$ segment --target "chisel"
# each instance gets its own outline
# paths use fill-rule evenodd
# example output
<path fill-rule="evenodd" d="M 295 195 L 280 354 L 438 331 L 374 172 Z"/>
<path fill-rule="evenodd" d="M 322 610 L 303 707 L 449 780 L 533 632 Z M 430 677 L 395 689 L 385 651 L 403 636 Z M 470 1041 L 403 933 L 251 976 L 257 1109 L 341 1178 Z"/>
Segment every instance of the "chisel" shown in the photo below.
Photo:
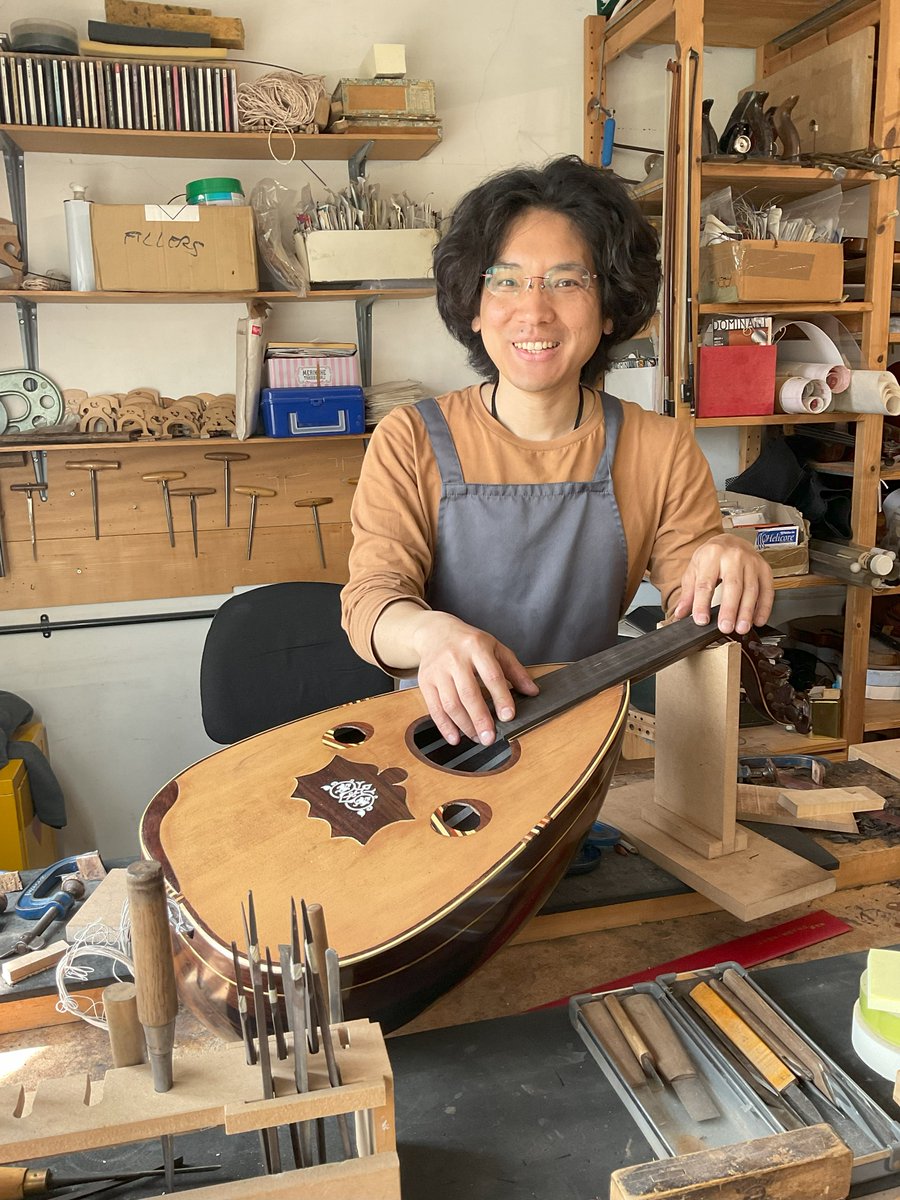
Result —
<path fill-rule="evenodd" d="M 580 1010 L 583 1019 L 600 1043 L 626 1083 L 633 1089 L 647 1084 L 647 1078 L 644 1073 L 619 1028 L 612 1019 L 606 1006 L 600 999 L 583 1005 Z"/>
<path fill-rule="evenodd" d="M 719 1118 L 720 1112 L 676 1031 L 655 999 L 647 993 L 636 992 L 623 999 L 623 1005 L 629 1016 L 635 1021 L 655 1058 L 658 1070 L 663 1079 L 672 1086 L 680 1102 L 694 1121 L 700 1122 Z"/>
<path fill-rule="evenodd" d="M 661 1088 L 663 1084 L 658 1071 L 655 1059 L 648 1046 L 624 1009 L 617 995 L 609 994 L 603 997 L 603 1003 L 632 1053 L 637 1060 L 646 1079 L 657 1088 Z"/>

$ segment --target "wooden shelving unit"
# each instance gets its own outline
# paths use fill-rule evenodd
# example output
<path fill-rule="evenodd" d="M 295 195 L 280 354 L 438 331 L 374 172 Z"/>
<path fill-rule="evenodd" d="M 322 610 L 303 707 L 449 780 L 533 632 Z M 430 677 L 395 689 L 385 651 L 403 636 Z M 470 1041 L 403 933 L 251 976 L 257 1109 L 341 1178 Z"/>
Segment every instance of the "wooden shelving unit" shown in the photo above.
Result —
<path fill-rule="evenodd" d="M 269 303 L 288 302 L 312 302 L 372 300 L 381 298 L 398 300 L 428 298 L 434 295 L 434 287 L 414 288 L 352 289 L 323 289 L 313 290 L 304 295 L 289 291 L 238 291 L 218 293 L 185 292 L 57 291 L 0 290 L 0 303 L 27 302 L 42 304 L 193 304 L 226 303 L 239 304 L 256 301 Z"/>
<path fill-rule="evenodd" d="M 617 105 L 607 94 L 608 64 L 642 41 L 670 45 L 680 68 L 680 121 L 666 190 L 660 180 L 637 187 L 636 196 L 647 213 L 661 213 L 664 225 L 679 231 L 673 256 L 672 368 L 667 393 L 675 399 L 675 417 L 705 428 L 741 427 L 741 467 L 758 455 L 765 426 L 797 427 L 805 423 L 844 421 L 857 432 L 852 497 L 853 540 L 872 545 L 875 537 L 882 423 L 881 414 L 827 414 L 799 419 L 783 416 L 696 420 L 681 384 L 685 382 L 688 340 L 697 348 L 699 315 L 769 311 L 776 315 L 829 313 L 848 319 L 860 341 L 864 363 L 871 369 L 884 369 L 889 342 L 900 342 L 900 334 L 889 335 L 890 295 L 894 264 L 894 215 L 897 208 L 897 180 L 866 171 L 848 171 L 840 181 L 842 188 L 869 188 L 868 250 L 863 300 L 841 303 L 699 305 L 699 227 L 688 229 L 687 213 L 699 214 L 701 197 L 729 183 L 742 194 L 798 196 L 830 187 L 837 182 L 830 171 L 775 162 L 705 163 L 700 161 L 704 48 L 712 46 L 749 47 L 757 51 L 757 78 L 835 41 L 871 25 L 877 28 L 877 56 L 871 127 L 874 146 L 895 146 L 900 108 L 900 0 L 851 0 L 839 8 L 822 0 L 762 1 L 749 8 L 737 0 L 633 0 L 611 21 L 591 16 L 585 22 L 584 57 L 585 106 L 584 158 L 599 164 L 603 137 L 603 110 Z M 844 648 L 843 736 L 832 751 L 862 740 L 869 720 L 900 719 L 900 704 L 888 718 L 883 708 L 876 717 L 864 697 L 872 594 L 865 588 L 847 588 Z M 787 735 L 787 748 L 769 727 L 762 734 L 772 749 L 812 750 L 814 739 Z M 802 576 L 797 582 L 778 581 L 780 587 L 821 586 Z M 691 107 L 691 73 L 696 77 L 696 103 Z M 687 146 L 698 148 L 690 161 Z M 660 96 L 668 86 L 661 79 Z"/>
<path fill-rule="evenodd" d="M 25 153 L 74 154 L 248 161 L 278 159 L 347 161 L 370 141 L 374 143 L 366 156 L 373 160 L 415 161 L 426 155 L 441 142 L 441 132 L 435 129 L 374 129 L 364 133 L 336 134 L 262 133 L 202 133 L 0 125 L 0 135 L 4 135 Z"/>

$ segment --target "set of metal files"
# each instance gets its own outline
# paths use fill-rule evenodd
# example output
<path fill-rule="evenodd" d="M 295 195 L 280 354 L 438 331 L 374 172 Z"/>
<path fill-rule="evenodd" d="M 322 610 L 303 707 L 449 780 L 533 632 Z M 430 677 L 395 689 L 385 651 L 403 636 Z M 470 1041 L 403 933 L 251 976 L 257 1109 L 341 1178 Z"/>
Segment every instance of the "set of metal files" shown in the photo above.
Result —
<path fill-rule="evenodd" d="M 169 542 L 173 549 L 176 545 L 171 497 L 184 497 L 189 499 L 194 558 L 199 557 L 197 498 L 216 494 L 217 488 L 194 486 L 169 487 L 171 483 L 186 478 L 186 472 L 169 470 L 149 473 L 140 476 L 144 482 L 160 484 Z M 231 493 L 250 498 L 246 559 L 251 560 L 258 502 L 260 497 L 271 498 L 277 495 L 276 489 L 253 485 L 231 485 L 231 463 L 250 459 L 249 454 L 229 451 L 215 451 L 203 455 L 208 460 L 223 462 L 224 518 L 226 527 L 231 528 Z M 100 539 L 99 493 L 98 476 L 102 472 L 119 469 L 122 464 L 118 460 L 96 459 L 65 462 L 66 469 L 89 472 L 94 540 Z M 46 501 L 49 485 L 45 478 L 34 482 L 10 484 L 10 491 L 24 495 L 26 499 L 33 561 L 38 561 L 37 534 L 34 499 L 35 492 L 41 500 Z M 311 508 L 322 569 L 327 567 L 324 544 L 318 509 L 334 502 L 331 496 L 305 498 L 293 501 L 296 508 Z M 7 575 L 2 529 L 0 526 L 0 579 Z"/>
<path fill-rule="evenodd" d="M 242 908 L 250 989 L 244 988 L 237 944 L 231 942 L 240 1022 L 247 1065 L 260 1067 L 262 1099 L 275 1099 L 269 1030 L 274 1034 L 275 1053 L 280 1061 L 293 1055 L 294 1081 L 298 1095 L 310 1091 L 309 1055 L 323 1051 L 330 1087 L 343 1085 L 333 1039 L 343 1018 L 337 952 L 330 948 L 322 905 L 301 903 L 299 921 L 296 903 L 291 900 L 291 944 L 279 947 L 284 1007 L 282 1011 L 270 950 L 260 946 L 252 892 Z M 158 863 L 143 860 L 128 867 L 127 880 L 136 1003 L 133 1019 L 141 1024 L 155 1092 L 167 1092 L 173 1085 L 173 1054 L 178 1001 L 162 870 Z M 288 1126 L 295 1168 L 326 1163 L 327 1155 L 324 1117 Z M 119 1067 L 142 1061 L 140 1030 L 121 1027 L 128 1011 L 124 1005 L 105 1006 L 114 1060 Z M 277 1128 L 259 1129 L 262 1162 L 268 1175 L 283 1170 Z M 161 1137 L 168 1192 L 173 1189 L 176 1170 L 172 1134 Z M 335 1116 L 345 1159 L 355 1155 L 346 1113 Z M 363 1121 L 356 1121 L 357 1153 L 370 1153 L 370 1136 Z M 137 1046 L 133 1054 L 121 1047 Z M 292 1034 L 290 1051 L 286 1033 Z"/>

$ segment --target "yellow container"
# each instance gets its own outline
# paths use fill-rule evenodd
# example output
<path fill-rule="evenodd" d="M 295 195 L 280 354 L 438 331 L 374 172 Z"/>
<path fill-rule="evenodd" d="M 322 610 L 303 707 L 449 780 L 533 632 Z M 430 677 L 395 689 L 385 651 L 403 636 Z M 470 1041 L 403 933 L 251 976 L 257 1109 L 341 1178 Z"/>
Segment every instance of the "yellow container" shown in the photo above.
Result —
<path fill-rule="evenodd" d="M 37 820 L 34 811 L 27 771 L 23 759 L 12 759 L 0 771 L 0 871 L 31 869 L 50 865 L 57 860 L 55 831 Z M 20 727 L 10 740 L 32 742 L 46 753 L 46 739 L 44 727 L 40 722 L 32 722 Z"/>

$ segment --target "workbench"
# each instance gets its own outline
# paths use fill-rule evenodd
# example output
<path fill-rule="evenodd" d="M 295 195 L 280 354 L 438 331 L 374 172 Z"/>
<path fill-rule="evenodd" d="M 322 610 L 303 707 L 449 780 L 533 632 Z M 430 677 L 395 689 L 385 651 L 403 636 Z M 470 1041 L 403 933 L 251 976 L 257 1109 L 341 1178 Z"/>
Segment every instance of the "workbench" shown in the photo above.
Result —
<path fill-rule="evenodd" d="M 606 1200 L 611 1170 L 652 1159 L 650 1148 L 573 1029 L 565 1006 L 392 1038 L 387 1044 L 395 1078 L 397 1128 L 404 1200 L 522 1200 L 537 1196 L 563 1200 Z M 766 991 L 892 1115 L 891 1086 L 858 1060 L 850 1047 L 850 1014 L 866 959 L 863 952 L 754 971 Z M 244 1178 L 258 1172 L 258 1144 L 249 1134 L 226 1138 L 220 1129 L 176 1138 L 175 1151 L 192 1163 L 220 1163 L 221 1171 L 205 1178 L 209 1183 Z M 45 1164 L 76 1171 L 158 1165 L 159 1146 L 147 1142 L 52 1160 Z M 132 1184 L 113 1193 L 128 1200 L 159 1194 L 159 1184 Z M 68 1025 L 65 1033 L 78 1040 L 82 1030 Z"/>

